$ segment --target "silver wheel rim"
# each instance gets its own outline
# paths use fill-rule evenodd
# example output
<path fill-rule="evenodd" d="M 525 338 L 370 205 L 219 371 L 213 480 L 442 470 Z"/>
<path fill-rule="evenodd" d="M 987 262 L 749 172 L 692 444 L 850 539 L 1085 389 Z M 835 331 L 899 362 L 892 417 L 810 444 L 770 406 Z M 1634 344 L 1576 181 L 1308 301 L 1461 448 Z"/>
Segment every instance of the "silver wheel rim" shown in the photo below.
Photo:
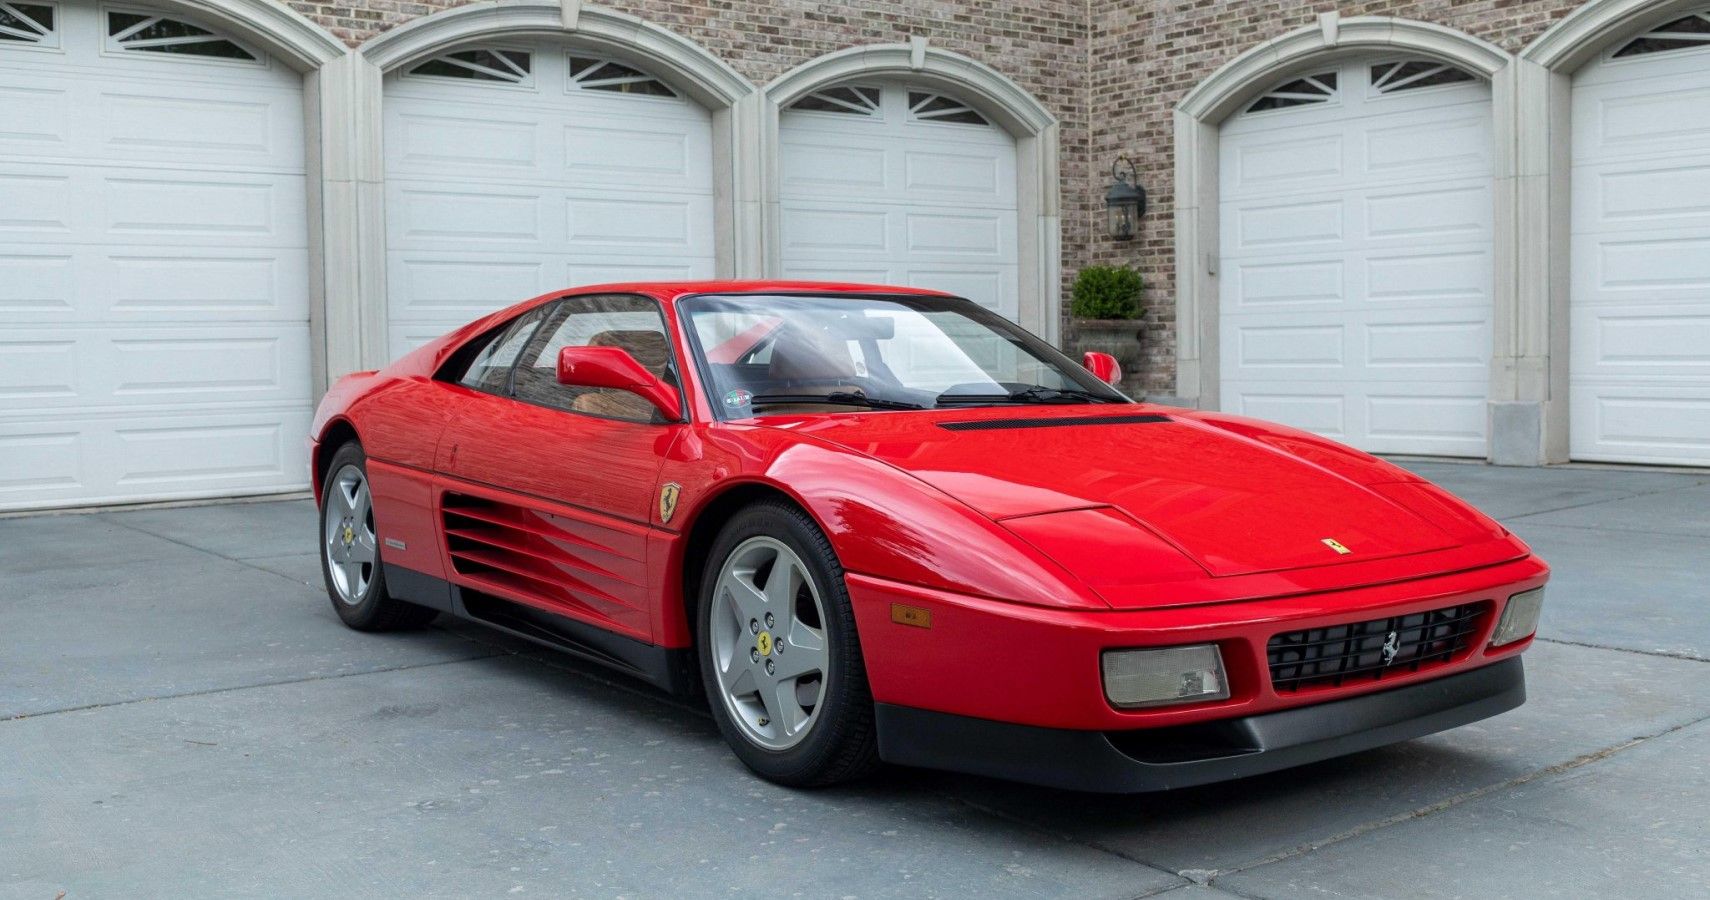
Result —
<path fill-rule="evenodd" d="M 357 605 L 365 598 L 373 578 L 377 555 L 370 491 L 364 475 L 356 465 L 346 465 L 336 472 L 324 503 L 323 522 L 324 551 L 332 585 L 341 600 L 348 605 Z"/>
<path fill-rule="evenodd" d="M 814 581 L 799 557 L 781 541 L 760 535 L 742 542 L 724 561 L 717 580 L 709 618 L 710 647 L 723 706 L 749 740 L 766 749 L 785 750 L 801 742 L 816 724 L 824 697 L 830 657 L 825 634 L 825 608 Z"/>

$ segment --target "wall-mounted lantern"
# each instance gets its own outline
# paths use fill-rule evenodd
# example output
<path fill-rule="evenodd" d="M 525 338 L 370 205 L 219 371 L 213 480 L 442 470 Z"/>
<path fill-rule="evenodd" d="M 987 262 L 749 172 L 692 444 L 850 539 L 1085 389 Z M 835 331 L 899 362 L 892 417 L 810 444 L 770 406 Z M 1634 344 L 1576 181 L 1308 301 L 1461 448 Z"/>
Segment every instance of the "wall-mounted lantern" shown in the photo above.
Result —
<path fill-rule="evenodd" d="M 1137 172 L 1131 160 L 1122 155 L 1112 166 L 1111 170 L 1114 181 L 1107 190 L 1105 198 L 1108 220 L 1108 234 L 1116 240 L 1130 240 L 1137 234 L 1139 217 L 1144 214 L 1146 207 L 1146 194 L 1137 182 Z"/>

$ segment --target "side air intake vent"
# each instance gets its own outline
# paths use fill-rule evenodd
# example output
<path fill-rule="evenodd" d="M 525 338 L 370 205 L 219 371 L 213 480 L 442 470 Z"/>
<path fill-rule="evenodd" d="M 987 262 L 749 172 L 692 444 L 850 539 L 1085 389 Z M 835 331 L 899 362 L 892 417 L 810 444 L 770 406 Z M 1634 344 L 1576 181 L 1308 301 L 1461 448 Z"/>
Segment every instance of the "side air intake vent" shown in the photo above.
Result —
<path fill-rule="evenodd" d="M 1056 418 L 997 419 L 937 423 L 940 428 L 955 431 L 970 431 L 1110 425 L 1145 424 L 1159 423 L 1171 421 L 1167 416 L 1152 414 L 1135 414 L 1112 416 L 1091 416 Z"/>
<path fill-rule="evenodd" d="M 579 606 L 607 610 L 627 605 L 601 588 L 623 581 L 617 574 L 587 560 L 599 550 L 554 524 L 552 517 L 510 505 L 468 495 L 447 493 L 443 500 L 444 527 L 454 573 L 509 595 L 544 600 L 559 606 Z"/>

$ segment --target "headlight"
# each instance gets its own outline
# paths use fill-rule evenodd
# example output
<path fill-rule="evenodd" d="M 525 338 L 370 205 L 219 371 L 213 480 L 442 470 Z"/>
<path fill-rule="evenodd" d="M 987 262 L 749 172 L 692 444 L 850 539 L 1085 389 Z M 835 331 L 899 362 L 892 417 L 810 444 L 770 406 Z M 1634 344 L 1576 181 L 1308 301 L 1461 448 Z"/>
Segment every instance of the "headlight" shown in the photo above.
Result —
<path fill-rule="evenodd" d="M 1218 647 L 1214 643 L 1181 647 L 1105 651 L 1101 658 L 1105 694 L 1113 705 L 1128 708 L 1227 699 L 1230 695 Z"/>
<path fill-rule="evenodd" d="M 1512 643 L 1534 634 L 1538 625 L 1545 590 L 1541 587 L 1536 589 L 1511 596 L 1508 600 L 1490 642 L 1490 647 L 1497 647 Z"/>

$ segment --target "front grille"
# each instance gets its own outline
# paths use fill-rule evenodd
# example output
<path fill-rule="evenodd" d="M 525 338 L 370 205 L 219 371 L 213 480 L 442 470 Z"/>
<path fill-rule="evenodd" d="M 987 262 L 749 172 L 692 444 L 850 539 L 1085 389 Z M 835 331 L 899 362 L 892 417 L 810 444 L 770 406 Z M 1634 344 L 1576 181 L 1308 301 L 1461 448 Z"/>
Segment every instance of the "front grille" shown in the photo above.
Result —
<path fill-rule="evenodd" d="M 1370 682 L 1447 664 L 1471 644 L 1489 604 L 1478 602 L 1381 619 L 1287 632 L 1273 636 L 1266 647 L 1272 684 L 1278 693 L 1291 693 L 1318 687 L 1334 687 L 1355 682 Z"/>

